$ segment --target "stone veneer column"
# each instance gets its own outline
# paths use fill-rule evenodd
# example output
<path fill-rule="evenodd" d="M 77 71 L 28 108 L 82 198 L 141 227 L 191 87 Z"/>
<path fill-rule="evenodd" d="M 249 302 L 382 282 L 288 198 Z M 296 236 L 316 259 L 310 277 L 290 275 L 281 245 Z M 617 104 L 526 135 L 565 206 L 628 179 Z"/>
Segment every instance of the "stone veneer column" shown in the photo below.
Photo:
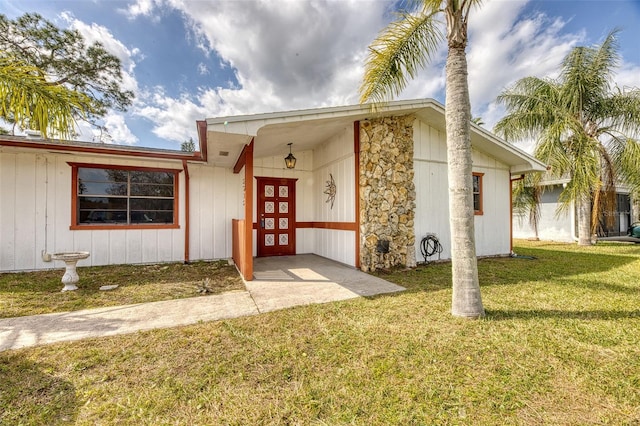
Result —
<path fill-rule="evenodd" d="M 413 130 L 414 114 L 397 117 L 389 117 L 362 121 L 360 129 L 360 223 L 361 239 L 360 243 L 361 269 L 366 272 L 396 266 L 416 267 L 416 263 L 414 246 L 415 240 L 414 222 L 415 210 L 415 193 L 413 159 Z M 389 242 L 389 252 L 385 254 L 378 252 L 378 244 L 380 240 Z"/>

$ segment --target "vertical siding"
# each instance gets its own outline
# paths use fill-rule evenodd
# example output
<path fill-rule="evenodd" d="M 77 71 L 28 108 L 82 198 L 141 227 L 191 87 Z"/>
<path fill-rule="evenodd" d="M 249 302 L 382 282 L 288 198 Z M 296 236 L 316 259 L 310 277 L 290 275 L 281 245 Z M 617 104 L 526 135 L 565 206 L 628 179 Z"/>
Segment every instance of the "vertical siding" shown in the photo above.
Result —
<path fill-rule="evenodd" d="M 355 155 L 353 151 L 354 138 L 353 133 L 353 126 L 349 126 L 320 146 L 314 152 L 314 166 L 315 186 L 314 221 L 323 222 L 355 222 L 356 218 L 355 205 L 356 198 L 355 187 Z M 324 229 L 314 229 L 315 239 L 314 253 L 340 262 L 354 267 L 356 262 L 355 256 L 356 244 L 354 231 L 347 231 Z M 336 185 L 335 201 L 331 209 L 331 203 L 327 201 L 328 195 L 323 193 L 330 178 L 332 174 Z"/>
<path fill-rule="evenodd" d="M 558 200 L 560 194 L 562 190 L 562 186 L 551 186 L 546 188 L 541 198 L 540 209 L 540 215 L 538 225 L 538 238 L 542 240 L 569 242 L 574 242 L 573 235 L 574 218 L 572 214 L 574 208 L 570 208 L 568 211 L 557 214 L 557 209 L 559 205 Z M 514 238 L 532 238 L 537 237 L 529 222 L 528 214 L 523 216 L 514 214 L 513 222 L 514 232 Z"/>
<path fill-rule="evenodd" d="M 14 199 L 16 220 L 14 221 L 15 257 L 17 267 L 23 269 L 35 263 L 35 245 L 36 237 L 35 233 L 36 219 L 35 213 L 36 187 L 36 156 L 30 155 L 18 155 L 16 158 L 16 166 L 15 171 L 17 191 Z"/>
<path fill-rule="evenodd" d="M 203 164 L 189 164 L 191 190 L 190 195 L 190 206 L 191 210 L 190 221 L 190 259 L 195 260 L 205 260 L 231 258 L 232 244 L 231 227 L 232 219 L 237 219 L 243 217 L 243 190 L 241 174 L 233 174 L 232 170 Z"/>
<path fill-rule="evenodd" d="M 414 161 L 416 196 L 416 218 L 415 222 L 416 238 L 416 259 L 420 262 L 424 260 L 421 251 L 421 240 L 429 233 L 436 235 L 443 247 L 441 259 L 449 259 L 451 255 L 451 244 L 449 218 L 446 140 L 444 132 L 435 129 L 417 119 L 414 128 Z M 475 216 L 476 251 L 479 256 L 508 254 L 510 246 L 509 218 L 510 214 L 509 195 L 510 172 L 507 166 L 484 154 L 473 150 L 473 171 L 483 173 L 483 215 Z M 428 258 L 434 260 L 438 256 Z"/>
<path fill-rule="evenodd" d="M 12 270 L 16 269 L 15 258 L 15 222 L 16 176 L 16 162 L 17 156 L 12 154 L 4 154 L 0 149 L 0 253 L 0 270 Z"/>
<path fill-rule="evenodd" d="M 181 163 L 108 158 L 97 156 L 59 154 L 19 150 L 11 148 L 2 148 L 0 158 L 0 271 L 11 271 L 62 268 L 64 264 L 60 261 L 46 262 L 42 260 L 42 252 L 52 253 L 66 251 L 90 251 L 90 257 L 82 261 L 80 266 L 132 263 L 152 263 L 166 261 L 182 261 L 184 252 L 184 173 L 179 173 L 179 229 L 119 230 L 70 230 L 72 185 L 70 162 L 94 163 L 106 165 L 153 167 L 181 169 Z"/>

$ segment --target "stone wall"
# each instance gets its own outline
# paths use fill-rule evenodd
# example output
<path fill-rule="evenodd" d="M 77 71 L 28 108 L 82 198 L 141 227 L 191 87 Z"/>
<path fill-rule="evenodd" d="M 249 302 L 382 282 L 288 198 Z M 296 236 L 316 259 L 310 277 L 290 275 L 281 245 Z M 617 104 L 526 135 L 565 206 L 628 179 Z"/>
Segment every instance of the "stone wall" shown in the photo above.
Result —
<path fill-rule="evenodd" d="M 360 127 L 360 224 L 361 240 L 360 245 L 361 269 L 366 272 L 396 266 L 415 267 L 415 233 L 414 229 L 415 199 L 413 156 L 413 129 L 414 115 L 399 116 L 362 121 Z M 382 253 L 385 249 L 388 243 L 388 253 Z"/>

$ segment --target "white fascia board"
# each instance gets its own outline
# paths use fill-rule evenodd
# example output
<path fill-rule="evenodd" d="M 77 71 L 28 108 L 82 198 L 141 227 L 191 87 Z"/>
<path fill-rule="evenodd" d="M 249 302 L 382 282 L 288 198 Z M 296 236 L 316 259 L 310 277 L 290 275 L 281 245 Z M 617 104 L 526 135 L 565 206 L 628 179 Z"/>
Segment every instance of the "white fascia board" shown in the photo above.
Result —
<path fill-rule="evenodd" d="M 519 174 L 537 172 L 544 172 L 548 169 L 546 165 L 531 155 L 516 146 L 505 141 L 489 131 L 474 123 L 471 123 L 471 131 L 494 144 L 501 150 L 509 154 L 516 156 L 525 161 L 521 164 L 512 165 L 511 170 L 511 174 Z"/>
<path fill-rule="evenodd" d="M 359 116 L 382 116 L 407 110 L 415 110 L 430 107 L 437 109 L 438 103 L 432 99 L 425 99 L 421 100 L 395 101 L 382 104 L 376 106 L 372 104 L 361 104 L 345 106 L 321 108 L 257 114 L 210 118 L 206 119 L 208 131 L 215 131 L 223 133 L 235 133 L 256 136 L 259 129 L 267 125 L 282 123 L 338 117 Z"/>

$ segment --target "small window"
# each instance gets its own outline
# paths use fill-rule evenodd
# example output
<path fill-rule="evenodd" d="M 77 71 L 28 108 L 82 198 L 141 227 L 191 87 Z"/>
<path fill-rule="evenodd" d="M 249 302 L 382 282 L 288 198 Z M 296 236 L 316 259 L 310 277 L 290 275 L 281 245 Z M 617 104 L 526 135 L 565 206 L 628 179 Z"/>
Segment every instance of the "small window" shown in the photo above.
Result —
<path fill-rule="evenodd" d="M 483 215 L 483 202 L 482 185 L 483 173 L 473 173 L 473 197 L 474 213 L 477 215 Z"/>
<path fill-rule="evenodd" d="M 72 229 L 94 228 L 109 229 L 118 229 L 123 227 L 136 228 L 165 228 L 178 227 L 177 208 L 178 170 L 104 166 L 89 164 L 76 164 L 72 165 L 73 192 Z"/>

